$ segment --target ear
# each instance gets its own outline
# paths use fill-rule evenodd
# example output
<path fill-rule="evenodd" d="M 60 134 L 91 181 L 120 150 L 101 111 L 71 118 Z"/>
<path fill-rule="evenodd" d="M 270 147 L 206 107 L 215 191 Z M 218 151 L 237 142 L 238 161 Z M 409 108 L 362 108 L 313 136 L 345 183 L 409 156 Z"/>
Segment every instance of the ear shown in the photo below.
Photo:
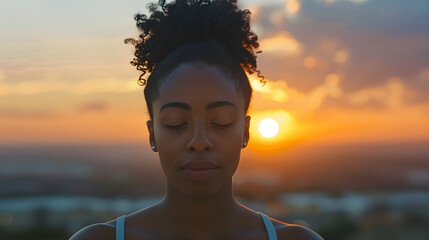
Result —
<path fill-rule="evenodd" d="M 147 124 L 149 135 L 149 139 L 150 145 L 152 149 L 152 150 L 156 152 L 157 151 L 155 137 L 154 138 L 154 133 L 153 122 L 150 120 L 148 120 L 146 124 Z M 153 148 L 154 147 L 156 148 Z"/>
<path fill-rule="evenodd" d="M 251 118 L 250 116 L 246 116 L 245 119 L 245 125 L 243 141 L 243 147 L 241 148 L 245 148 L 248 144 L 250 136 L 249 130 L 250 128 L 250 122 Z"/>

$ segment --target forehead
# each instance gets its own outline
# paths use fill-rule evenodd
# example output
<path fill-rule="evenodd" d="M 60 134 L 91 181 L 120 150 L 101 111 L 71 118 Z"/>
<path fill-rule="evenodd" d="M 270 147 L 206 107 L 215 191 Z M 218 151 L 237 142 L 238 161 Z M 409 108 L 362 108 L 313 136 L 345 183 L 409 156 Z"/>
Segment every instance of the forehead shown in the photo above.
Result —
<path fill-rule="evenodd" d="M 193 108 L 205 108 L 208 103 L 219 101 L 229 101 L 236 105 L 237 109 L 244 109 L 244 99 L 240 97 L 232 80 L 228 78 L 226 74 L 222 73 L 220 69 L 216 67 L 207 65 L 203 63 L 186 63 L 179 66 L 168 76 L 162 82 L 160 86 L 158 99 L 153 104 L 155 112 L 159 111 L 159 107 L 169 102 L 184 102 L 188 104 Z"/>

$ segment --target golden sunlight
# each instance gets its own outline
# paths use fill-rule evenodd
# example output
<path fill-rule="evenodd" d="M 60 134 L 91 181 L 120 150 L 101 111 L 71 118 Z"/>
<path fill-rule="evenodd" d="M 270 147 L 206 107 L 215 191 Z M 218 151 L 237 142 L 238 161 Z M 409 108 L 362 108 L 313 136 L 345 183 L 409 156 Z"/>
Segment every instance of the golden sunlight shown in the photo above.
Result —
<path fill-rule="evenodd" d="M 260 42 L 261 49 L 264 49 L 264 53 L 267 53 L 279 56 L 299 56 L 304 49 L 304 45 L 295 38 L 288 32 L 284 31 L 280 31 L 275 35 L 267 38 L 263 38 Z"/>
<path fill-rule="evenodd" d="M 274 119 L 268 118 L 266 118 L 262 120 L 259 125 L 259 131 L 261 135 L 267 138 L 271 138 L 277 135 L 277 134 L 279 130 L 279 125 Z"/>
<path fill-rule="evenodd" d="M 286 148 L 292 144 L 296 143 L 299 139 L 303 137 L 303 134 L 297 134 L 298 130 L 296 120 L 291 114 L 282 108 L 281 109 L 258 111 L 253 110 L 251 113 L 251 121 L 255 124 L 250 124 L 250 135 L 252 144 L 249 145 L 250 148 L 258 152 L 273 153 Z"/>

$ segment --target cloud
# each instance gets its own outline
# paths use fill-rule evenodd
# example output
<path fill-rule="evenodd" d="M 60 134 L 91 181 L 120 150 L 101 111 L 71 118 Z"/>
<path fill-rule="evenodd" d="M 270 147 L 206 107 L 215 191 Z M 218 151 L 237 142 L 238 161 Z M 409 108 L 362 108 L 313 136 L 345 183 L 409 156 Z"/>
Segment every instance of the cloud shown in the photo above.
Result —
<path fill-rule="evenodd" d="M 100 92 L 128 92 L 136 90 L 141 87 L 137 83 L 136 79 L 125 81 L 120 79 L 111 78 L 107 79 L 96 79 L 84 81 L 79 83 L 74 86 L 74 92 L 80 94 L 86 94 Z"/>
<path fill-rule="evenodd" d="M 316 58 L 312 56 L 309 56 L 305 58 L 303 62 L 305 68 L 306 67 L 307 69 L 311 69 L 315 67 L 317 63 L 317 62 Z"/>
<path fill-rule="evenodd" d="M 285 4 L 283 8 L 281 7 L 280 7 L 272 12 L 269 17 L 271 23 L 276 26 L 281 27 L 283 26 L 287 19 L 288 18 L 293 18 L 298 14 L 301 9 L 301 4 L 300 0 L 285 0 L 284 3 Z"/>
<path fill-rule="evenodd" d="M 285 31 L 282 31 L 271 37 L 265 38 L 260 41 L 260 47 L 263 52 L 275 55 L 282 56 L 296 56 L 301 54 L 304 48 L 304 45 L 294 38 L 292 35 Z"/>
<path fill-rule="evenodd" d="M 341 81 L 340 75 L 332 73 L 326 76 L 323 84 L 315 88 L 307 94 L 299 91 L 295 89 L 290 93 L 292 99 L 294 99 L 296 105 L 301 108 L 314 109 L 314 110 L 319 108 L 327 97 L 338 98 L 342 95 L 342 91 L 339 85 Z"/>
<path fill-rule="evenodd" d="M 301 2 L 298 0 L 286 0 L 285 3 L 285 7 L 288 14 L 295 14 L 299 12 L 301 8 Z"/>
<path fill-rule="evenodd" d="M 91 101 L 84 103 L 79 106 L 78 111 L 83 112 L 95 112 L 106 111 L 109 107 L 108 103 L 103 101 Z"/>
<path fill-rule="evenodd" d="M 349 51 L 345 50 L 347 49 L 342 49 L 337 51 L 336 51 L 334 55 L 334 61 L 339 64 L 343 64 L 347 62 L 349 59 Z"/>
<path fill-rule="evenodd" d="M 286 92 L 288 88 L 287 83 L 284 81 L 267 81 L 267 82 L 263 87 L 260 83 L 258 78 L 252 75 L 249 75 L 249 79 L 253 88 L 255 92 L 257 92 L 261 93 L 264 98 L 269 99 L 273 101 L 282 103 L 287 101 L 289 98 L 288 94 Z"/>
<path fill-rule="evenodd" d="M 275 11 L 270 15 L 269 19 L 272 24 L 276 26 L 280 27 L 285 23 L 287 15 L 285 11 L 283 9 L 279 9 L 281 10 Z"/>
<path fill-rule="evenodd" d="M 288 21 L 293 19 L 297 17 L 299 12 L 301 8 L 300 1 L 294 0 L 284 0 L 282 1 L 274 1 L 264 2 L 257 5 L 254 1 L 247 7 L 245 7 L 251 11 L 251 29 L 262 39 L 266 36 L 270 36 L 279 32 L 279 30 L 283 30 L 286 29 Z"/>
<path fill-rule="evenodd" d="M 276 102 L 283 103 L 288 103 L 293 109 L 301 109 L 314 110 L 319 108 L 327 97 L 338 98 L 342 96 L 343 92 L 340 87 L 341 78 L 339 74 L 332 73 L 326 76 L 323 84 L 314 88 L 314 89 L 307 93 L 302 92 L 294 88 L 289 87 L 285 80 L 269 81 L 263 86 L 261 86 L 258 79 L 254 76 L 250 75 L 249 78 L 254 91 L 262 95 L 263 98 Z"/>
<path fill-rule="evenodd" d="M 2 109 L 4 110 L 0 110 L 0 118 L 8 118 L 29 119 L 33 119 L 31 120 L 39 119 L 43 119 L 54 118 L 59 116 L 61 115 L 56 112 L 52 111 L 40 110 L 28 110 L 8 109 Z"/>
<path fill-rule="evenodd" d="M 415 97 L 416 91 L 407 87 L 402 79 L 398 77 L 391 77 L 386 80 L 384 84 L 372 87 L 365 87 L 355 91 L 346 92 L 340 87 L 343 80 L 343 75 L 339 73 L 333 73 L 325 76 L 323 83 L 313 88 L 312 90 L 304 92 L 296 88 L 288 86 L 287 82 L 283 80 L 268 80 L 264 86 L 259 83 L 259 79 L 253 75 L 249 75 L 249 79 L 253 88 L 255 96 L 259 96 L 271 103 L 264 101 L 264 105 L 259 106 L 258 109 L 266 109 L 267 103 L 272 107 L 284 107 L 290 110 L 298 111 L 305 111 L 321 109 L 327 103 L 328 105 L 332 102 L 325 102 L 332 99 L 335 106 L 350 107 L 363 107 L 374 106 L 386 108 L 394 108 L 406 106 L 410 106 L 407 100 L 411 100 Z M 423 76 L 426 72 L 422 70 Z"/>
<path fill-rule="evenodd" d="M 352 105 L 359 106 L 374 102 L 383 106 L 390 107 L 395 107 L 399 106 L 403 104 L 403 98 L 406 94 L 406 90 L 401 78 L 395 77 L 390 77 L 384 85 L 376 87 L 372 87 L 363 89 L 350 94 L 348 97 L 348 103 Z"/>
<path fill-rule="evenodd" d="M 46 93 L 51 92 L 66 92 L 74 94 L 86 94 L 106 92 L 130 92 L 140 88 L 135 79 L 131 80 L 127 80 L 114 78 L 98 79 L 91 79 L 75 83 L 65 82 L 49 78 L 45 80 L 37 82 L 25 81 L 14 84 L 8 84 L 0 80 L 0 96 L 5 95 L 29 95 Z"/>

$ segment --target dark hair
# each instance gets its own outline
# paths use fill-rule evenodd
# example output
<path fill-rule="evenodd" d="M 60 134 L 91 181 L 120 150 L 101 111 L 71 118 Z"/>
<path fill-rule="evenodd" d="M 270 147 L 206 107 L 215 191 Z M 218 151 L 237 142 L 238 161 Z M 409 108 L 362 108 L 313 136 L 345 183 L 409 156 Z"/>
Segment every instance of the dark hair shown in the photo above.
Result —
<path fill-rule="evenodd" d="M 163 0 L 159 0 L 158 4 L 151 3 L 147 5 L 151 14 L 149 20 L 145 14 L 136 14 L 134 18 L 136 20 L 138 29 L 142 31 L 138 40 L 130 38 L 125 39 L 125 43 L 131 42 L 135 47 L 135 58 L 130 63 L 142 72 L 137 82 L 142 86 L 146 85 L 144 92 L 148 109 L 151 119 L 153 119 L 152 104 L 159 94 L 160 81 L 182 63 L 201 62 L 221 68 L 235 83 L 237 90 L 245 99 L 245 112 L 247 112 L 252 94 L 252 89 L 245 71 L 251 74 L 257 72 L 261 83 L 265 83 L 264 77 L 260 75 L 260 71 L 256 69 L 256 56 L 253 50 L 259 47 L 257 35 L 250 31 L 250 10 L 239 10 L 235 0 L 180 0 L 167 4 Z M 142 78 L 147 72 L 151 73 L 147 80 Z M 158 11 L 158 6 L 162 6 L 162 11 Z"/>

